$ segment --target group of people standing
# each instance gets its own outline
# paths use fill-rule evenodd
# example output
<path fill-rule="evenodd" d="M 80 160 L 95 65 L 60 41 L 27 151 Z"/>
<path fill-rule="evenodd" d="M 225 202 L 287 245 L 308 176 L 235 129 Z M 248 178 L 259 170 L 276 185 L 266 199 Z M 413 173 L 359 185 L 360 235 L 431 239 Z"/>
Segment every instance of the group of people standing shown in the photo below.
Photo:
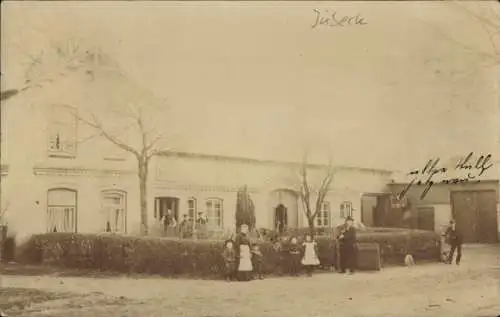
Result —
<path fill-rule="evenodd" d="M 203 233 L 204 228 L 208 221 L 207 217 L 203 212 L 199 212 L 196 216 L 195 224 L 192 218 L 191 220 L 187 214 L 182 214 L 182 218 L 179 222 L 174 212 L 169 208 L 166 213 L 161 217 L 160 222 L 162 224 L 165 237 L 166 236 L 175 236 L 179 235 L 180 237 L 184 238 L 188 237 L 192 235 L 194 229 L 200 232 L 198 233 Z"/>
<path fill-rule="evenodd" d="M 249 225 L 243 224 L 234 240 L 225 240 L 223 255 L 225 266 L 225 276 L 228 281 L 245 281 L 264 278 L 264 257 L 258 244 L 252 243 L 249 237 Z M 308 276 L 312 276 L 315 268 L 320 265 L 318 247 L 316 242 L 311 234 L 306 234 L 302 242 L 296 237 L 288 237 L 282 236 L 280 241 L 275 241 L 274 250 L 279 256 L 282 273 L 288 274 L 292 276 L 299 276 L 304 268 Z M 343 225 L 339 227 L 335 237 L 337 267 L 340 273 L 346 273 L 353 274 L 357 265 L 357 244 L 356 229 L 353 218 L 348 217 Z M 453 219 L 443 234 L 445 241 L 451 248 L 445 254 L 444 262 L 451 264 L 456 251 L 455 264 L 459 265 L 461 260 L 463 239 L 461 233 L 457 230 L 455 221 Z"/>
<path fill-rule="evenodd" d="M 252 279 L 264 279 L 264 258 L 262 253 L 258 244 L 252 244 L 248 236 L 248 225 L 241 225 L 240 231 L 234 240 L 226 240 L 223 253 L 225 264 L 225 276 L 228 281 L 238 280 L 241 281 L 248 281 Z M 313 239 L 311 235 L 306 235 L 303 243 L 299 244 L 297 237 L 291 237 L 287 244 L 280 244 L 280 254 L 287 253 L 285 258 L 289 273 L 293 276 L 298 276 L 302 268 L 306 268 L 308 275 L 311 276 L 315 267 L 320 264 L 318 256 L 317 244 Z"/>
<path fill-rule="evenodd" d="M 241 228 L 235 239 L 226 240 L 224 244 L 223 257 L 225 265 L 225 278 L 229 281 L 237 280 L 242 281 L 248 281 L 252 279 L 264 279 L 263 267 L 265 259 L 258 244 L 252 243 L 249 237 L 249 227 L 245 223 Z M 294 236 L 288 238 L 282 237 L 281 241 L 276 241 L 274 251 L 278 254 L 282 273 L 294 276 L 299 276 L 302 270 L 305 270 L 308 276 L 312 276 L 315 268 L 320 265 L 318 254 L 318 245 L 311 234 L 306 234 L 301 242 Z M 340 258 L 338 267 L 341 273 L 349 272 L 353 274 L 356 266 L 356 231 L 352 218 L 348 218 L 336 237 L 337 242 L 337 258 Z"/>

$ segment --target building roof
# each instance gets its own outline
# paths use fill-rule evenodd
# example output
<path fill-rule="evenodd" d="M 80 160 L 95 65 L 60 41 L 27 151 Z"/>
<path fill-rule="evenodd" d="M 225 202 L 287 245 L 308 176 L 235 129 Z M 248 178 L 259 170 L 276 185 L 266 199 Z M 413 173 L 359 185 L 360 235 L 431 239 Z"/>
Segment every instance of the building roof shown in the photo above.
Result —
<path fill-rule="evenodd" d="M 245 157 L 230 156 L 224 155 L 209 154 L 189 152 L 177 151 L 171 151 L 160 156 L 169 157 L 190 158 L 205 159 L 230 162 L 235 162 L 251 164 L 283 165 L 287 165 L 296 166 L 302 164 L 299 162 L 289 161 L 269 160 Z M 353 170 L 369 172 L 376 173 L 391 174 L 394 172 L 389 170 L 372 168 L 349 166 L 341 165 L 343 166 L 335 166 L 338 168 L 346 170 Z M 308 166 L 312 168 L 323 168 L 327 166 L 326 164 L 315 164 L 309 163 Z"/>

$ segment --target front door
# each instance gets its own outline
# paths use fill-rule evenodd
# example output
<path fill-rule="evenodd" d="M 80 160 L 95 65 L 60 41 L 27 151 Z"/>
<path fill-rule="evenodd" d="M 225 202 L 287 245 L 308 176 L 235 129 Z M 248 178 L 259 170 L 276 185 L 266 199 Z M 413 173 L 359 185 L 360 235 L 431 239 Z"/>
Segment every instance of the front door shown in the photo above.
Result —
<path fill-rule="evenodd" d="M 275 226 L 275 230 L 279 232 L 279 233 L 283 233 L 286 229 L 288 225 L 288 220 L 287 209 L 284 205 L 280 204 L 275 209 L 275 215 L 274 220 Z"/>
<path fill-rule="evenodd" d="M 170 209 L 172 213 L 172 217 L 177 223 L 179 219 L 179 198 L 175 197 L 156 197 L 155 200 L 155 219 L 159 220 L 163 220 L 166 215 L 167 217 L 168 211 Z"/>
<path fill-rule="evenodd" d="M 494 243 L 498 241 L 497 236 L 498 232 L 497 223 L 498 225 L 496 206 L 496 193 L 493 189 L 492 191 L 460 191 L 452 192 L 452 210 L 456 223 L 457 229 L 463 234 L 465 243 Z"/>

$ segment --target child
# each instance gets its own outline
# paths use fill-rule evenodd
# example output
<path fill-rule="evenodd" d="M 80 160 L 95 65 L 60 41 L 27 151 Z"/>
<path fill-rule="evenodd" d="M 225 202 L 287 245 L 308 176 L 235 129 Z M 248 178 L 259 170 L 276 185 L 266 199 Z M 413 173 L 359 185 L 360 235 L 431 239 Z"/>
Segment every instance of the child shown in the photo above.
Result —
<path fill-rule="evenodd" d="M 260 250 L 260 249 L 259 245 L 255 244 L 252 247 L 252 264 L 254 272 L 254 278 L 257 279 L 264 279 L 263 276 L 263 256 Z"/>
<path fill-rule="evenodd" d="M 236 256 L 236 252 L 234 248 L 234 245 L 232 240 L 227 240 L 226 242 L 225 240 L 223 255 L 224 260 L 225 264 L 225 277 L 227 281 L 231 281 L 235 280 L 237 268 L 236 266 L 237 262 Z"/>
<path fill-rule="evenodd" d="M 290 257 L 289 259 L 290 267 L 290 274 L 293 276 L 299 276 L 299 272 L 301 259 L 301 251 L 296 237 L 291 237 L 289 247 L 288 249 Z"/>
<path fill-rule="evenodd" d="M 308 275 L 308 276 L 312 276 L 313 271 L 315 266 L 319 266 L 320 262 L 317 255 L 318 253 L 317 245 L 316 240 L 315 242 L 310 234 L 306 234 L 305 237 L 305 241 L 303 242 L 304 254 L 303 258 L 302 259 L 302 265 L 304 265 L 307 271 Z"/>
<path fill-rule="evenodd" d="M 289 257 L 288 244 L 288 240 L 286 237 L 282 237 L 277 239 L 274 245 L 274 249 L 278 254 L 280 274 L 280 275 L 284 275 L 288 274 L 289 268 L 288 261 Z"/>

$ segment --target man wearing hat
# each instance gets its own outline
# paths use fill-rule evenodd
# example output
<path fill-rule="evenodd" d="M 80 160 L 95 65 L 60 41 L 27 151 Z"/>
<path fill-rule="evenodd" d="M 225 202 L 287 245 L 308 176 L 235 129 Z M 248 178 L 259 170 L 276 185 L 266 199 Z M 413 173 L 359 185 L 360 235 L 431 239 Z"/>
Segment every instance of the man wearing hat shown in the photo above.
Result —
<path fill-rule="evenodd" d="M 341 273 L 345 273 L 347 270 L 351 274 L 353 274 L 356 266 L 356 254 L 357 250 L 356 245 L 356 230 L 354 226 L 354 219 L 350 216 L 346 218 L 344 227 L 341 232 L 338 238 L 340 245 L 340 269 Z"/>
<path fill-rule="evenodd" d="M 456 222 L 451 219 L 450 224 L 445 233 L 446 242 L 451 246 L 447 261 L 448 265 L 452 263 L 455 250 L 457 251 L 456 261 L 456 265 L 460 264 L 462 254 L 462 250 L 463 238 L 461 234 L 456 228 Z"/>

